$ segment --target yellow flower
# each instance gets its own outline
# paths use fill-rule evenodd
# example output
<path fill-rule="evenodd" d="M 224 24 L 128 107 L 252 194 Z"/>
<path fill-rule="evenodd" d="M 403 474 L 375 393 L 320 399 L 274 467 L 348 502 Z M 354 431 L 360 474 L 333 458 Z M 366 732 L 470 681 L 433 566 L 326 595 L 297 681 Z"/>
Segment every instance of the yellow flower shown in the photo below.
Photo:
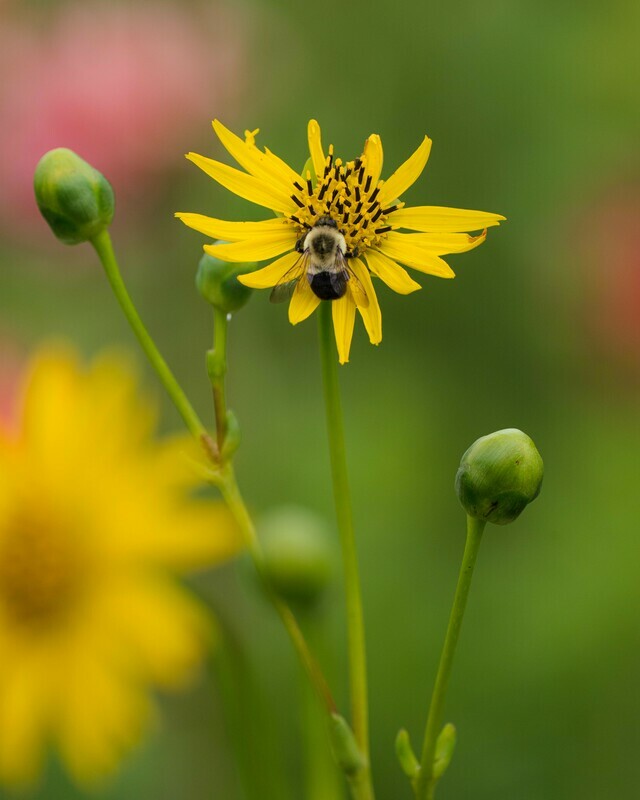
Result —
<path fill-rule="evenodd" d="M 304 239 L 313 227 L 326 222 L 344 237 L 334 247 L 336 265 L 346 278 L 333 293 L 341 296 L 331 298 L 333 321 L 340 363 L 348 362 L 356 310 L 360 312 L 371 343 L 378 344 L 382 339 L 381 314 L 371 276 L 377 276 L 394 291 L 404 295 L 421 288 L 400 264 L 437 277 L 452 278 L 455 274 L 440 256 L 474 249 L 486 239 L 486 228 L 500 223 L 505 217 L 491 213 L 432 206 L 406 207 L 398 198 L 417 180 L 426 164 L 432 143 L 426 136 L 414 154 L 385 181 L 380 179 L 384 155 L 380 136 L 373 134 L 366 140 L 361 157 L 346 163 L 334 157 L 332 145 L 325 156 L 318 123 L 312 119 L 307 127 L 312 169 L 302 176 L 266 148 L 263 153 L 255 144 L 256 131 L 246 132 L 244 142 L 215 119 L 212 126 L 224 146 L 246 172 L 191 152 L 187 157 L 228 190 L 252 202 L 276 212 L 278 218 L 257 222 L 230 222 L 192 213 L 175 214 L 187 225 L 215 239 L 227 240 L 225 244 L 205 245 L 205 251 L 223 261 L 238 262 L 278 259 L 263 269 L 237 278 L 245 285 L 255 288 L 268 288 L 285 281 L 294 288 L 288 315 L 293 325 L 307 318 L 322 301 L 314 287 L 314 257 L 310 258 L 310 241 Z M 468 235 L 468 231 L 483 231 L 477 236 Z"/>
<path fill-rule="evenodd" d="M 212 624 L 206 611 L 175 579 L 185 571 L 223 561 L 238 549 L 237 534 L 224 509 L 217 503 L 189 498 L 192 468 L 183 438 L 157 443 L 152 437 L 156 424 L 155 410 L 137 396 L 136 378 L 124 360 L 105 355 L 83 370 L 72 352 L 50 348 L 35 356 L 26 382 L 22 418 L 16 430 L 0 429 L 0 783 L 16 784 L 32 782 L 38 776 L 48 742 L 55 745 L 72 776 L 79 782 L 90 782 L 114 769 L 124 752 L 139 739 L 152 715 L 151 687 L 179 689 L 195 671 L 211 643 Z"/>

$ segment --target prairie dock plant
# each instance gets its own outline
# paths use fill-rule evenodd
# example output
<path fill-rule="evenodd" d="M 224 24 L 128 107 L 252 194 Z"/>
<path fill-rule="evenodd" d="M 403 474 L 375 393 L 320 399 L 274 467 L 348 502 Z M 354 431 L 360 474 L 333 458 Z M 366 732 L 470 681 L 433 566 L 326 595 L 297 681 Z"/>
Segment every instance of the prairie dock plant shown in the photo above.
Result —
<path fill-rule="evenodd" d="M 454 272 L 440 256 L 471 250 L 486 241 L 486 228 L 497 225 L 506 218 L 498 214 L 434 206 L 407 207 L 399 198 L 420 176 L 429 158 L 432 142 L 426 135 L 417 149 L 386 181 L 382 180 L 383 150 L 380 135 L 368 136 L 361 155 L 350 162 L 335 158 L 332 144 L 325 154 L 319 124 L 313 119 L 308 124 L 309 167 L 298 173 L 268 149 L 261 151 L 256 144 L 257 131 L 246 131 L 244 141 L 215 119 L 212 125 L 221 143 L 243 170 L 191 152 L 186 156 L 207 174 L 234 194 L 274 212 L 277 216 L 260 222 L 231 222 L 194 213 L 176 213 L 186 225 L 214 239 L 223 239 L 228 243 L 205 245 L 206 252 L 224 261 L 235 262 L 275 260 L 266 267 L 238 278 L 243 284 L 260 290 L 288 283 L 290 290 L 289 320 L 295 325 L 310 316 L 324 299 L 332 299 L 331 310 L 340 364 L 348 361 L 357 308 L 373 345 L 382 341 L 381 313 L 371 276 L 376 276 L 397 293 L 408 294 L 422 288 L 401 265 L 442 278 L 454 278 Z M 339 264 L 339 275 L 328 285 L 320 266 L 331 258 Z M 481 231 L 474 237 L 468 231 Z"/>
<path fill-rule="evenodd" d="M 36 781 L 43 768 L 49 742 L 54 745 L 72 778 L 86 787 L 113 771 L 127 751 L 135 745 L 154 716 L 150 689 L 178 689 L 207 655 L 215 630 L 209 611 L 176 583 L 177 576 L 220 563 L 238 552 L 242 545 L 236 526 L 223 503 L 190 499 L 188 490 L 198 483 L 189 464 L 198 454 L 191 438 L 183 435 L 160 442 L 153 437 L 157 421 L 154 407 L 140 397 L 136 376 L 125 358 L 110 353 L 83 365 L 74 351 L 65 346 L 50 346 L 34 355 L 27 371 L 22 411 L 15 425 L 0 428 L 0 728 L 0 783 L 19 785 Z"/>
<path fill-rule="evenodd" d="M 191 153 L 188 157 L 228 190 L 277 214 L 261 222 L 232 222 L 193 213 L 177 214 L 184 223 L 219 242 L 205 245 L 195 284 L 212 309 L 213 344 L 206 354 L 206 370 L 212 387 L 215 432 L 204 425 L 147 331 L 124 284 L 108 230 L 113 211 L 113 196 L 104 178 L 68 151 L 54 151 L 43 158 L 37 172 L 36 197 L 54 233 L 66 243 L 90 242 L 96 250 L 114 294 L 150 362 L 201 450 L 193 462 L 201 480 L 217 488 L 226 502 L 271 604 L 281 620 L 320 704 L 336 762 L 347 781 L 353 800 L 374 800 L 370 758 L 369 709 L 364 619 L 354 526 L 349 489 L 338 363 L 347 363 L 357 310 L 373 344 L 382 339 L 381 314 L 373 281 L 379 279 L 400 294 L 408 294 L 420 288 L 404 267 L 448 279 L 454 274 L 442 256 L 470 250 L 486 241 L 487 229 L 505 219 L 498 214 L 432 206 L 406 207 L 399 197 L 420 177 L 432 147 L 428 137 L 386 181 L 382 180 L 383 154 L 380 136 L 369 136 L 358 159 L 344 162 L 323 148 L 319 125 L 312 119 L 308 126 L 309 161 L 300 174 L 267 149 L 256 147 L 257 129 L 240 138 L 217 121 L 212 124 L 221 142 L 243 170 Z M 295 614 L 305 614 L 306 599 L 320 591 L 331 571 L 324 555 L 291 528 L 262 543 L 236 479 L 233 458 L 240 441 L 240 427 L 226 400 L 227 350 L 230 318 L 246 304 L 253 288 L 272 288 L 272 300 L 290 299 L 289 318 L 294 325 L 318 311 L 320 356 L 335 507 L 341 543 L 345 591 L 350 710 L 342 713 Z M 464 455 L 455 485 L 467 513 L 467 539 L 460 575 L 431 702 L 420 760 L 413 752 L 407 731 L 401 731 L 396 744 L 400 765 L 410 779 L 416 800 L 430 800 L 453 755 L 456 731 L 450 723 L 442 727 L 445 696 L 478 549 L 486 522 L 509 523 L 539 494 L 543 464 L 531 439 L 511 428 L 477 441 Z M 335 795 L 309 783 L 307 800 Z M 309 765 L 323 762 L 306 746 Z M 321 741 L 309 729 L 306 742 Z M 274 260 L 258 270 L 255 262 Z M 254 790 L 250 800 L 263 796 Z"/>

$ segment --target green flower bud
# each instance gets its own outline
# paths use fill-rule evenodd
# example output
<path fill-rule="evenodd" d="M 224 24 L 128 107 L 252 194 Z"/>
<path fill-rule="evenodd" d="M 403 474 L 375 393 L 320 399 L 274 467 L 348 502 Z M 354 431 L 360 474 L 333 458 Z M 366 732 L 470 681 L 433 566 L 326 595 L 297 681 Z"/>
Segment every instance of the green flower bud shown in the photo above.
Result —
<path fill-rule="evenodd" d="M 200 260 L 196 277 L 196 287 L 202 297 L 225 314 L 237 311 L 247 303 L 253 292 L 251 288 L 245 286 L 236 279 L 238 275 L 253 271 L 257 265 L 250 263 L 246 264 L 226 263 L 205 253 Z"/>
<path fill-rule="evenodd" d="M 416 757 L 412 747 L 409 735 L 407 729 L 401 729 L 397 735 L 395 744 L 397 757 L 401 767 L 406 776 L 413 780 L 418 776 L 420 769 L 420 764 Z"/>
<path fill-rule="evenodd" d="M 501 525 L 509 523 L 516 519 L 526 506 L 539 495 L 543 477 L 543 461 L 532 440 L 519 429 L 505 429 L 480 438 L 463 455 L 456 477 L 456 491 L 462 505 L 471 517 Z"/>
<path fill-rule="evenodd" d="M 365 760 L 358 746 L 352 729 L 343 717 L 333 712 L 329 724 L 329 731 L 332 748 L 336 761 L 347 777 L 352 777 L 358 774 L 365 766 Z"/>
<path fill-rule="evenodd" d="M 271 512 L 259 521 L 258 534 L 263 546 L 263 567 L 264 573 L 273 589 L 288 602 L 308 605 L 316 601 L 331 578 L 333 559 L 333 554 L 328 530 L 323 520 L 307 509 L 293 506 L 285 506 Z"/>
<path fill-rule="evenodd" d="M 90 241 L 111 224 L 114 212 L 114 196 L 112 188 L 104 176 L 72 151 L 66 148 L 57 148 L 46 153 L 38 163 L 34 177 L 35 196 L 40 211 L 58 239 L 69 245 Z"/>

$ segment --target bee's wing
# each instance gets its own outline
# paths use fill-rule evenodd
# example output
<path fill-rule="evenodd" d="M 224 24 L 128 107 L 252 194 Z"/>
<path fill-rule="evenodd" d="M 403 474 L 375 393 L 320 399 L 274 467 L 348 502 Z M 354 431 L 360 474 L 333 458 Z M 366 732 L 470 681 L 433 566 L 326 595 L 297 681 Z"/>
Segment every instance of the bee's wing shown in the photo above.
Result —
<path fill-rule="evenodd" d="M 304 251 L 293 265 L 282 277 L 273 288 L 270 294 L 270 301 L 273 303 L 279 303 L 284 302 L 290 299 L 298 281 L 306 275 L 306 269 L 308 258 L 308 251 Z"/>
<path fill-rule="evenodd" d="M 349 265 L 347 260 L 340 252 L 339 256 L 340 270 L 338 274 L 342 275 L 342 280 L 348 280 L 348 284 L 355 302 L 358 307 L 366 309 L 369 305 L 369 299 L 363 285 Z"/>

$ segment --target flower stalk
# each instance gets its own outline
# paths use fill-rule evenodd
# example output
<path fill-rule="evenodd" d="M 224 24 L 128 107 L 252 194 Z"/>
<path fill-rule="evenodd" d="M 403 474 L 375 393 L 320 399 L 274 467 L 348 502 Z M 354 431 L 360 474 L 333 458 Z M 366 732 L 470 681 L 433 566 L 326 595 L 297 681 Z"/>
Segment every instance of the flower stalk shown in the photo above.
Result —
<path fill-rule="evenodd" d="M 455 652 L 466 606 L 473 573 L 486 521 L 467 516 L 467 537 L 456 590 L 431 701 L 426 728 L 420 767 L 414 782 L 416 800 L 433 800 L 436 783 L 442 772 L 436 769 L 436 751 L 443 720 L 443 715 L 446 693 L 452 669 Z"/>
<path fill-rule="evenodd" d="M 221 458 L 228 430 L 228 425 L 226 404 L 225 378 L 227 369 L 226 348 L 227 342 L 228 320 L 227 315 L 216 308 L 214 314 L 214 346 L 207 354 L 207 371 L 211 382 L 215 415 L 218 452 Z"/>
<path fill-rule="evenodd" d="M 123 281 L 108 231 L 104 230 L 91 241 L 101 261 L 115 295 L 132 329 L 160 380 L 193 436 L 205 445 L 205 450 L 210 457 L 218 456 L 208 476 L 211 482 L 219 488 L 239 528 L 246 546 L 259 573 L 261 572 L 261 550 L 254 525 L 238 486 L 233 468 L 229 461 L 221 461 L 225 454 L 223 447 L 214 448 L 207 431 L 158 349 L 143 323 Z M 293 614 L 287 605 L 269 589 L 268 595 L 282 621 L 302 664 L 328 713 L 335 714 L 336 704 L 320 667 L 310 651 L 303 634 Z M 226 408 L 224 382 L 226 371 L 226 315 L 216 315 L 223 318 L 224 327 L 219 324 L 217 334 L 215 356 L 212 360 L 216 362 L 214 395 L 217 399 L 216 412 L 216 423 L 218 439 L 224 447 L 224 436 L 229 415 Z"/>
<path fill-rule="evenodd" d="M 330 455 L 336 512 L 342 547 L 345 580 L 351 709 L 353 731 L 364 762 L 358 778 L 362 792 L 358 796 L 364 798 L 373 798 L 370 771 L 367 671 L 364 627 L 360 580 L 349 489 L 342 412 L 332 330 L 331 302 L 323 302 L 320 307 L 319 318 L 319 336 Z"/>

